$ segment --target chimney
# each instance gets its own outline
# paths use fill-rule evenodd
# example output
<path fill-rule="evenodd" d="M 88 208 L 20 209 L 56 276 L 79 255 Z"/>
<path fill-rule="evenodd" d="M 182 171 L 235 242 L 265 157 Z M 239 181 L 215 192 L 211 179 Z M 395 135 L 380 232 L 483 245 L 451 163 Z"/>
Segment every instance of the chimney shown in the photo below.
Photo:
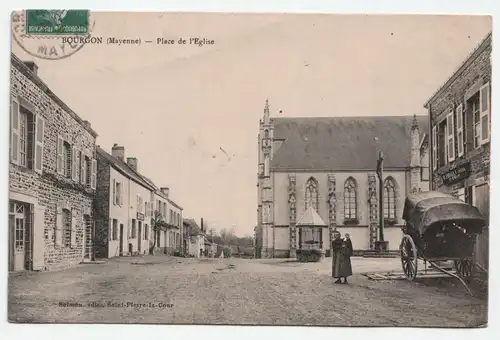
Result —
<path fill-rule="evenodd" d="M 119 145 L 115 143 L 112 148 L 112 156 L 116 158 L 121 160 L 121 161 L 125 162 L 125 148 L 122 146 L 117 146 Z"/>
<path fill-rule="evenodd" d="M 137 158 L 133 157 L 129 157 L 128 156 L 127 161 L 128 166 L 132 168 L 133 170 L 138 171 L 138 162 Z"/>
<path fill-rule="evenodd" d="M 37 75 L 38 67 L 36 63 L 32 61 L 25 61 L 24 63 L 31 71 L 32 72 L 36 75 Z"/>
<path fill-rule="evenodd" d="M 91 125 L 89 121 L 85 120 L 84 119 L 83 124 L 84 126 L 88 128 L 91 128 Z"/>
<path fill-rule="evenodd" d="M 167 199 L 169 196 L 169 188 L 167 187 L 161 187 L 160 189 L 162 193 L 166 195 Z"/>

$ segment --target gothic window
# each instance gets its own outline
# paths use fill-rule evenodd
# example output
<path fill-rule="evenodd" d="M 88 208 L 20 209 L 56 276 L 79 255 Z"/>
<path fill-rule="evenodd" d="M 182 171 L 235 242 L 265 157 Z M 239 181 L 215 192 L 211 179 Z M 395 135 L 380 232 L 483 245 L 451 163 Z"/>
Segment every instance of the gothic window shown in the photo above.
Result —
<path fill-rule="evenodd" d="M 265 130 L 265 139 L 268 139 L 269 137 L 269 131 L 267 130 Z"/>
<path fill-rule="evenodd" d="M 344 187 L 344 218 L 348 220 L 357 219 L 357 188 L 355 180 L 350 176 L 346 181 Z"/>
<path fill-rule="evenodd" d="M 389 219 L 396 219 L 396 195 L 395 182 L 392 177 L 388 177 L 384 182 L 384 218 Z"/>
<path fill-rule="evenodd" d="M 317 211 L 318 211 L 318 184 L 316 180 L 312 177 L 307 181 L 306 185 L 305 200 L 305 209 L 307 210 L 310 206 Z"/>

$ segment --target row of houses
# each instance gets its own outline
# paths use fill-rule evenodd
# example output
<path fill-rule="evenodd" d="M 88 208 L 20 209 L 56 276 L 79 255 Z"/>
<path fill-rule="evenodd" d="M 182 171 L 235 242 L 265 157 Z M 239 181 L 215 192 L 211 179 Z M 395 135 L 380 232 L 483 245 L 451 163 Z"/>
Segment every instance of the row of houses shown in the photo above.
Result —
<path fill-rule="evenodd" d="M 258 139 L 259 152 L 257 174 L 257 225 L 255 231 L 255 257 L 296 257 L 296 249 L 303 249 L 312 243 L 328 252 L 333 231 L 350 234 L 354 249 L 358 251 L 371 251 L 379 237 L 378 223 L 379 205 L 384 215 L 384 234 L 389 250 L 398 251 L 401 239 L 402 213 L 405 198 L 410 192 L 436 190 L 452 194 L 479 208 L 484 215 L 489 218 L 489 179 L 491 119 L 491 32 L 466 59 L 458 69 L 432 96 L 424 106 L 428 111 L 428 115 L 412 116 L 358 117 L 271 117 L 268 101 L 264 106 L 264 117 L 260 121 Z M 487 267 L 488 241 L 488 227 L 477 242 L 476 254 L 477 260 Z M 379 202 L 379 181 L 376 174 L 377 160 L 380 150 L 384 157 L 383 202 Z"/>
<path fill-rule="evenodd" d="M 183 208 L 170 198 L 169 188 L 156 186 L 152 181 L 139 172 L 137 158 L 125 156 L 125 147 L 114 144 L 110 154 L 96 144 L 97 133 L 92 128 L 91 124 L 77 115 L 39 78 L 37 65 L 33 62 L 24 62 L 11 53 L 10 120 L 9 148 L 10 156 L 9 181 L 9 271 L 61 269 L 98 258 L 145 254 L 151 252 L 172 254 L 183 251 Z"/>

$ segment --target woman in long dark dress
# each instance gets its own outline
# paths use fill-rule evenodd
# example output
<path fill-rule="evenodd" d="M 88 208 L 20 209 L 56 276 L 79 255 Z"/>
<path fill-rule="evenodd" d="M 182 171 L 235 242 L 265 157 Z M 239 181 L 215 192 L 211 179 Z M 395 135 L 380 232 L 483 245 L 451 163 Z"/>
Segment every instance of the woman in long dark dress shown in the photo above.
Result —
<path fill-rule="evenodd" d="M 347 282 L 347 276 L 353 275 L 352 274 L 351 256 L 353 255 L 353 249 L 352 242 L 348 233 L 346 233 L 345 236 L 344 243 L 345 247 L 344 260 L 344 267 L 347 275 L 344 278 L 344 284 L 348 283 Z"/>
<path fill-rule="evenodd" d="M 334 238 L 332 242 L 332 277 L 338 279 L 334 282 L 337 284 L 343 283 L 347 283 L 347 277 L 352 275 L 352 270 L 350 261 L 350 257 L 352 252 L 352 244 L 350 241 L 346 241 L 341 238 L 340 232 L 336 231 L 334 233 Z M 342 278 L 344 280 L 342 283 Z"/>

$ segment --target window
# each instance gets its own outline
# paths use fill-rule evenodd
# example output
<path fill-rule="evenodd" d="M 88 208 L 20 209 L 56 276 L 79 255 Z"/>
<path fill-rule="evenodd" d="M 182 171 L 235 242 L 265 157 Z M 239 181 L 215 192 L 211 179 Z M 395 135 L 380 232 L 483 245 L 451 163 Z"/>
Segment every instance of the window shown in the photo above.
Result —
<path fill-rule="evenodd" d="M 71 211 L 67 209 L 63 209 L 62 212 L 63 229 L 64 241 L 64 246 L 66 247 L 70 247 L 71 245 L 71 238 L 72 220 L 72 216 Z"/>
<path fill-rule="evenodd" d="M 438 143 L 437 147 L 438 155 L 438 166 L 441 167 L 447 164 L 448 160 L 448 140 L 447 131 L 448 133 L 447 124 L 447 119 L 444 119 L 438 126 Z"/>
<path fill-rule="evenodd" d="M 20 116 L 19 123 L 19 164 L 22 166 L 26 167 L 27 165 L 28 138 L 28 127 L 27 129 L 28 123 L 28 117 L 26 113 L 25 112 L 21 112 L 19 118 Z"/>
<path fill-rule="evenodd" d="M 42 173 L 43 163 L 43 153 L 44 131 L 45 119 L 40 115 L 34 115 L 34 108 L 28 110 L 27 107 L 32 105 L 21 99 L 21 105 L 16 98 L 11 98 L 11 117 L 10 121 L 11 127 L 11 133 L 9 134 L 11 162 L 18 165 L 31 169 L 39 173 Z"/>
<path fill-rule="evenodd" d="M 115 219 L 113 219 L 112 224 L 112 240 L 115 241 L 118 239 L 118 221 Z"/>
<path fill-rule="evenodd" d="M 457 198 L 465 202 L 465 189 L 463 188 L 459 189 L 458 188 L 457 195 L 456 193 Z"/>
<path fill-rule="evenodd" d="M 67 177 L 70 177 L 71 173 L 71 147 L 68 142 L 63 142 L 63 175 Z"/>
<path fill-rule="evenodd" d="M 89 171 L 89 158 L 81 151 L 79 152 L 80 160 L 80 183 L 84 185 L 86 185 L 91 182 L 90 181 L 88 177 L 89 176 L 90 176 L 91 171 Z"/>
<path fill-rule="evenodd" d="M 117 205 L 121 206 L 123 203 L 123 199 L 122 187 L 123 187 L 121 182 L 117 182 L 116 185 L 116 201 Z"/>
<path fill-rule="evenodd" d="M 322 234 L 322 228 L 314 227 L 299 227 L 299 249 L 323 249 Z"/>
<path fill-rule="evenodd" d="M 144 236 L 144 240 L 148 240 L 149 238 L 149 228 L 147 224 L 145 225 Z"/>
<path fill-rule="evenodd" d="M 313 178 L 312 177 L 306 182 L 305 201 L 305 207 L 306 211 L 309 207 L 311 207 L 317 211 L 318 211 L 318 185 L 317 181 Z"/>
<path fill-rule="evenodd" d="M 344 187 L 344 218 L 347 220 L 352 220 L 357 218 L 357 190 L 355 180 L 351 177 L 346 180 Z"/>
<path fill-rule="evenodd" d="M 135 238 L 137 237 L 136 220 L 134 219 L 132 219 L 131 236 L 131 238 Z"/>
<path fill-rule="evenodd" d="M 176 241 L 177 247 L 179 247 L 181 243 L 180 240 L 180 235 L 178 232 L 176 235 Z"/>
<path fill-rule="evenodd" d="M 395 197 L 396 195 L 395 186 L 395 182 L 392 177 L 388 177 L 384 183 L 384 219 L 396 219 L 396 201 Z"/>
<path fill-rule="evenodd" d="M 21 252 L 25 251 L 25 246 L 27 234 L 26 231 L 28 221 L 27 216 L 28 209 L 27 205 L 17 202 L 10 202 L 9 207 L 9 216 L 11 220 L 11 224 L 14 230 L 14 246 L 16 252 Z"/>
<path fill-rule="evenodd" d="M 454 116 L 454 111 L 452 110 L 447 116 L 447 153 L 448 151 L 447 158 L 448 162 L 450 162 L 454 161 L 455 157 L 455 137 Z"/>
<path fill-rule="evenodd" d="M 438 165 L 438 156 L 437 149 L 438 145 L 437 132 L 437 128 L 435 125 L 432 129 L 432 158 L 433 170 L 436 170 Z"/>
<path fill-rule="evenodd" d="M 265 134 L 264 138 L 267 139 L 269 138 L 269 132 L 266 128 L 265 133 Z"/>
<path fill-rule="evenodd" d="M 141 196 L 139 195 L 137 195 L 137 212 L 142 213 L 143 213 L 142 208 L 143 210 L 143 200 Z"/>
<path fill-rule="evenodd" d="M 456 115 L 457 141 L 457 156 L 459 157 L 463 156 L 464 152 L 464 138 L 463 117 L 463 105 L 461 104 L 457 107 L 456 111 Z"/>
<path fill-rule="evenodd" d="M 473 118 L 473 147 L 474 149 L 480 146 L 481 131 L 480 110 L 480 97 L 478 92 L 477 94 L 473 96 L 470 100 L 470 105 Z"/>
<path fill-rule="evenodd" d="M 489 142 L 490 138 L 490 89 L 489 82 L 481 87 L 479 92 L 480 94 L 480 105 L 481 137 L 481 144 Z"/>
<path fill-rule="evenodd" d="M 148 206 L 148 202 L 144 202 L 144 211 L 145 215 L 148 215 L 148 209 L 149 211 Z"/>

